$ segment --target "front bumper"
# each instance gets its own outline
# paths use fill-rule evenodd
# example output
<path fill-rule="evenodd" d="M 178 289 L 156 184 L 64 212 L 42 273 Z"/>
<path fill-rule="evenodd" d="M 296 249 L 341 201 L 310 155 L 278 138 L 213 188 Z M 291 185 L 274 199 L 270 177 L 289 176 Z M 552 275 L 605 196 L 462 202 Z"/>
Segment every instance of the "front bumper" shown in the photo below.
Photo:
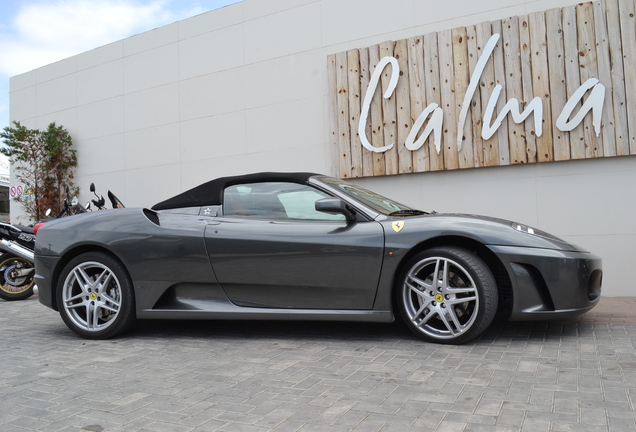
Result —
<path fill-rule="evenodd" d="M 565 319 L 585 313 L 594 307 L 600 298 L 602 281 L 602 259 L 592 254 L 580 252 L 510 246 L 488 246 L 490 250 L 496 254 L 504 265 L 510 278 L 512 286 L 512 304 L 509 321 L 522 321 L 552 319 Z"/>

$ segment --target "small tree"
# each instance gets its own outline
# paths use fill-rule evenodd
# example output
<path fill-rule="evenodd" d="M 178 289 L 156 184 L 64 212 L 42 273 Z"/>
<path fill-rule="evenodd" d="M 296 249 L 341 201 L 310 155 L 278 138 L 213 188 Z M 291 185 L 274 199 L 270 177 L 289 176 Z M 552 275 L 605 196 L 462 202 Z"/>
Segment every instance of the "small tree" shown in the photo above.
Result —
<path fill-rule="evenodd" d="M 38 220 L 43 218 L 47 209 L 51 209 L 54 214 L 59 213 L 67 186 L 73 189 L 74 194 L 78 193 L 78 188 L 73 188 L 74 169 L 77 165 L 76 151 L 72 148 L 72 140 L 69 133 L 61 126 L 51 123 L 45 131 L 34 129 L 29 129 L 17 122 L 13 122 L 13 127 L 5 127 L 0 136 L 7 147 L 0 149 L 3 154 L 9 157 L 14 167 L 16 178 L 28 189 L 32 192 L 33 199 L 19 197 L 15 200 L 21 203 L 31 219 Z"/>
<path fill-rule="evenodd" d="M 41 205 L 44 210 L 50 208 L 58 214 L 61 210 L 62 200 L 66 192 L 65 191 L 67 184 L 72 191 L 72 195 L 76 195 L 79 191 L 77 187 L 73 187 L 74 169 L 77 165 L 76 151 L 72 147 L 72 139 L 68 131 L 61 126 L 51 123 L 46 130 L 41 133 L 41 138 L 47 153 L 44 160 L 44 170 L 46 174 L 44 177 L 44 190 L 42 196 Z"/>

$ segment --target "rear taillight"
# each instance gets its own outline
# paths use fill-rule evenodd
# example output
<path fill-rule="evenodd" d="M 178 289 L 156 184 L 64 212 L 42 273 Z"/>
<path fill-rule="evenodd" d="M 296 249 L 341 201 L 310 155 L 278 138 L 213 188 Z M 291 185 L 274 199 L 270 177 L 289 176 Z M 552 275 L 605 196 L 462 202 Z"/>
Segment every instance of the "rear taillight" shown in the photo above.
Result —
<path fill-rule="evenodd" d="M 35 235 L 37 235 L 37 233 L 40 228 L 41 227 L 47 223 L 45 222 L 41 222 L 36 224 L 35 225 L 33 229 Z"/>

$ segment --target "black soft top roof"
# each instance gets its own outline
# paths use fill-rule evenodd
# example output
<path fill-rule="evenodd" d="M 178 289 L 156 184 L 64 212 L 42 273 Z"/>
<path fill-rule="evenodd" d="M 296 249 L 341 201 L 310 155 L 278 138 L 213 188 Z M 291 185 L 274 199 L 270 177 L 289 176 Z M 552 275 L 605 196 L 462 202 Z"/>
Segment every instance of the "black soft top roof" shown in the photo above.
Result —
<path fill-rule="evenodd" d="M 309 178 L 320 174 L 303 172 L 282 173 L 276 172 L 263 172 L 259 173 L 219 178 L 207 182 L 193 188 L 157 204 L 152 207 L 153 210 L 160 210 L 189 207 L 193 207 L 213 205 L 221 205 L 223 200 L 223 192 L 226 187 L 238 184 L 269 182 L 290 182 L 302 184 L 306 184 Z"/>

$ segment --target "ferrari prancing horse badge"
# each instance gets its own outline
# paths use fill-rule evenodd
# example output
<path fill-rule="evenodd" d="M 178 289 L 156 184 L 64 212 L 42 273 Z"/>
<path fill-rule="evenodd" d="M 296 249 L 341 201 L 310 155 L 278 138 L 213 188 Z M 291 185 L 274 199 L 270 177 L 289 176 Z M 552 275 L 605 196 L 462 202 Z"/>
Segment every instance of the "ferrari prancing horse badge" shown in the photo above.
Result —
<path fill-rule="evenodd" d="M 393 228 L 395 232 L 400 232 L 404 226 L 404 222 L 402 221 L 397 221 L 392 223 L 392 228 Z"/>

